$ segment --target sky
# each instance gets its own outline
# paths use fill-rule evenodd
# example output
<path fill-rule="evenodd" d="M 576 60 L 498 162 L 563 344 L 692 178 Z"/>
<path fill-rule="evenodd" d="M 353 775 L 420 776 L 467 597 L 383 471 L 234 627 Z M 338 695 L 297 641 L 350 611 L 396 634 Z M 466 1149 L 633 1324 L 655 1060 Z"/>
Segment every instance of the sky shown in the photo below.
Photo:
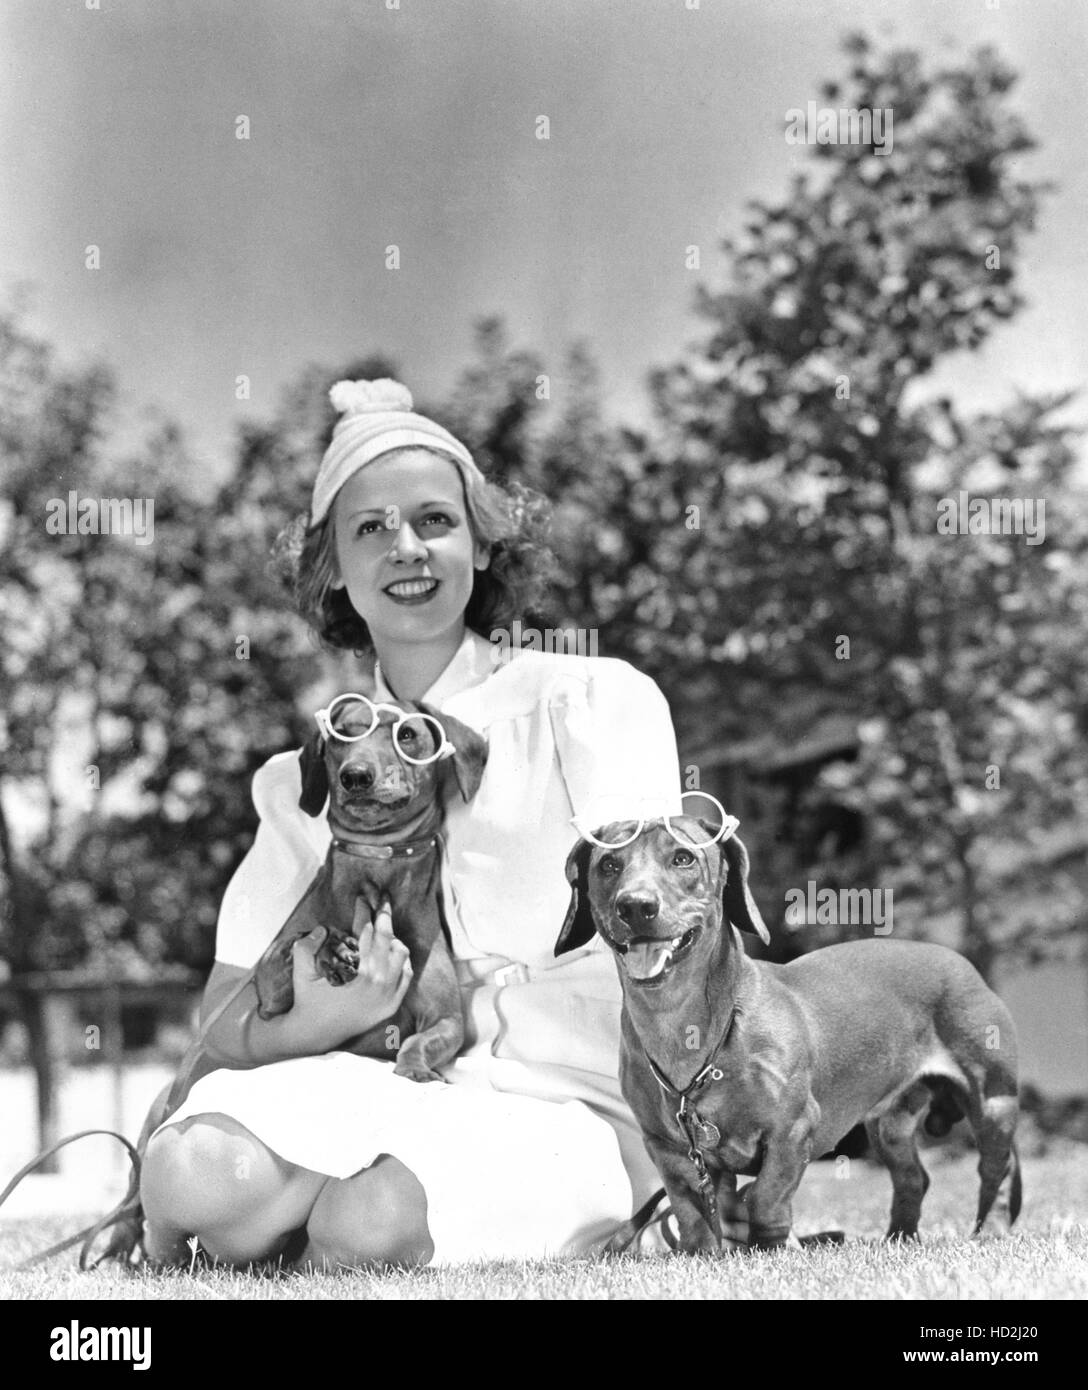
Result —
<path fill-rule="evenodd" d="M 239 418 L 270 414 L 282 389 L 308 361 L 334 365 L 375 350 L 391 355 L 419 397 L 443 398 L 470 357 L 473 320 L 503 314 L 517 343 L 536 349 L 557 369 L 566 343 L 584 337 L 599 356 L 610 415 L 635 423 L 646 418 L 645 371 L 673 357 L 699 330 L 691 311 L 694 282 L 724 279 L 719 237 L 739 227 L 745 199 L 782 194 L 800 150 L 784 141 L 785 112 L 818 97 L 819 83 L 842 67 L 837 42 L 850 27 L 939 54 L 992 41 L 1025 75 L 1016 101 L 1043 145 L 1029 170 L 1060 182 L 1025 256 L 1021 283 L 1031 306 L 978 355 L 952 363 L 942 384 L 967 405 L 996 406 L 1019 384 L 1033 389 L 1083 385 L 1088 373 L 1083 287 L 1088 277 L 1088 162 L 1083 159 L 1088 67 L 1088 8 L 1078 0 L 424 0 L 329 0 L 96 0 L 0 0 L 0 286 L 34 285 L 33 325 L 73 364 L 99 355 L 115 368 L 122 390 L 119 428 L 137 428 L 151 405 L 181 421 L 201 479 L 224 467 Z M 701 273 L 684 268 L 685 247 L 701 247 Z M 251 401 L 234 399 L 238 375 L 250 377 Z M 84 268 L 87 245 L 100 246 L 101 269 Z M 386 246 L 399 247 L 400 269 L 386 269 Z M 250 139 L 235 138 L 240 115 L 249 117 Z M 535 138 L 540 115 L 550 120 L 549 140 Z"/>

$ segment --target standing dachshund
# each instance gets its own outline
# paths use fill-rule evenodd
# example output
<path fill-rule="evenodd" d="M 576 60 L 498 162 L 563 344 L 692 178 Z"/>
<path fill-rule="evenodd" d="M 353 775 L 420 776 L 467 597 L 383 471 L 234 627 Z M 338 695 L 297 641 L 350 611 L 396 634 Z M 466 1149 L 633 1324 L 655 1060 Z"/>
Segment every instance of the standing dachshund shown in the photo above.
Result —
<path fill-rule="evenodd" d="M 889 1237 L 915 1236 L 928 1177 L 918 1157 L 915 1132 L 921 1120 L 937 1136 L 966 1114 L 978 1142 L 981 1186 L 975 1229 L 979 1231 L 1010 1169 L 1009 1224 L 1021 1208 L 1021 1184 L 1014 1137 L 1018 1106 L 1015 1030 L 1007 1009 L 966 960 L 944 947 L 913 942 L 859 941 L 817 950 L 785 966 L 753 961 L 743 953 L 739 930 L 770 939 L 749 891 L 747 853 L 739 838 L 711 841 L 715 829 L 691 817 L 673 817 L 671 825 L 614 823 L 593 837 L 619 849 L 579 840 L 566 861 L 572 900 L 555 949 L 556 955 L 583 945 L 598 931 L 615 955 L 623 994 L 620 1083 L 666 1185 L 686 1252 L 793 1244 L 791 1202 L 809 1161 L 829 1152 L 854 1124 L 864 1121 L 875 1151 L 890 1170 L 894 1187 Z M 611 1242 L 622 1249 L 635 1232 L 631 1222 Z M 755 1181 L 738 1197 L 739 1175 L 753 1175 Z"/>

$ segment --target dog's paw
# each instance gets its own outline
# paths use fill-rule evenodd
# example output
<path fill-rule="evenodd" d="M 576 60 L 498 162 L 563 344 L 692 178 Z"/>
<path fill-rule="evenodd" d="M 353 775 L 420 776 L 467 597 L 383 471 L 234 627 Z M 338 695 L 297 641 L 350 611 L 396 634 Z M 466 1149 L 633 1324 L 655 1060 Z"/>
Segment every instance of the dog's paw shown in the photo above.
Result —
<path fill-rule="evenodd" d="M 799 1242 L 802 1247 L 826 1245 L 831 1244 L 844 1244 L 846 1237 L 844 1231 L 835 1229 L 813 1233 L 799 1237 Z"/>
<path fill-rule="evenodd" d="M 335 985 L 343 985 L 355 979 L 358 973 L 359 959 L 358 943 L 351 937 L 334 938 L 330 938 L 322 949 L 321 962 L 322 973 L 329 982 Z"/>
<path fill-rule="evenodd" d="M 394 1068 L 394 1073 L 420 1083 L 441 1082 L 445 1081 L 441 1074 L 427 1066 L 422 1060 L 410 1058 L 399 1058 Z"/>
<path fill-rule="evenodd" d="M 751 1239 L 747 1248 L 749 1252 L 771 1253 L 802 1248 L 796 1237 L 763 1236 Z"/>

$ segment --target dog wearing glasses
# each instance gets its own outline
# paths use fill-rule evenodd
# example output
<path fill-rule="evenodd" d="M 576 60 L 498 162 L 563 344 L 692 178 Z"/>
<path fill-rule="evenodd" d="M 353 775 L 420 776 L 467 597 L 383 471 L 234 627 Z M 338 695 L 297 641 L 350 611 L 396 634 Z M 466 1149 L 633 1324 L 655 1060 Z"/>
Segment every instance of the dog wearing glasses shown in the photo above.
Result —
<path fill-rule="evenodd" d="M 112 1231 L 106 1251 L 95 1263 L 112 1258 L 127 1264 L 143 1237 L 143 1212 L 138 1190 L 139 1166 L 151 1135 L 181 1104 L 196 1081 L 219 1065 L 205 1042 L 215 1024 L 245 991 L 255 989 L 259 1016 L 268 1019 L 287 1013 L 293 1005 L 292 944 L 320 926 L 327 933 L 314 958 L 318 969 L 332 984 L 347 984 L 357 973 L 359 953 L 353 930 L 357 901 L 365 902 L 372 918 L 387 903 L 394 932 L 408 948 L 414 977 L 395 1015 L 344 1044 L 342 1050 L 385 1060 L 397 1048 L 396 1073 L 420 1082 L 440 1080 L 439 1068 L 454 1057 L 463 1043 L 464 1027 L 458 983 L 443 932 L 439 902 L 439 834 L 443 819 L 443 795 L 450 777 L 466 802 L 477 792 L 487 760 L 486 741 L 467 725 L 424 704 L 375 705 L 365 695 L 342 695 L 315 716 L 319 729 L 300 753 L 302 784 L 299 808 L 316 818 L 327 803 L 332 842 L 325 860 L 297 906 L 252 971 L 211 1011 L 182 1061 L 174 1081 L 154 1100 L 138 1140 L 132 1187 L 123 1202 L 100 1223 L 75 1237 L 85 1240 L 79 1263 L 86 1269 L 92 1243 L 103 1231 Z"/>
<path fill-rule="evenodd" d="M 315 965 L 332 984 L 343 984 L 356 977 L 359 955 L 353 927 L 357 899 L 364 900 L 372 916 L 388 901 L 394 933 L 408 947 L 414 977 L 396 1015 L 345 1044 L 344 1050 L 387 1059 L 391 1042 L 398 1046 L 395 1072 L 418 1081 L 440 1080 L 438 1069 L 457 1054 L 464 1036 L 459 987 L 442 928 L 439 903 L 439 835 L 443 818 L 443 790 L 451 777 L 465 802 L 478 790 L 488 754 L 484 739 L 468 726 L 423 704 L 374 705 L 365 696 L 341 696 L 317 716 L 319 728 L 300 753 L 302 778 L 301 809 L 315 818 L 327 804 L 332 840 L 326 859 L 304 896 L 255 967 L 254 980 L 262 1019 L 284 1014 L 293 1006 L 292 947 L 319 924 L 328 934 L 315 956 Z"/>
<path fill-rule="evenodd" d="M 914 1237 L 929 1180 L 915 1147 L 918 1126 L 938 1138 L 966 1115 L 978 1143 L 980 1190 L 974 1231 L 979 1232 L 1006 1178 L 1010 1225 L 1021 1207 L 1020 1167 L 1014 1140 L 1018 1109 L 1016 1033 L 1009 1011 L 964 958 L 941 946 L 911 941 L 854 941 L 814 951 L 785 966 L 752 960 L 741 946 L 741 932 L 770 939 L 748 886 L 748 855 L 731 819 L 718 833 L 705 821 L 682 815 L 666 822 L 615 822 L 574 844 L 565 867 L 572 897 L 554 954 L 584 946 L 597 932 L 614 954 L 623 994 L 620 1088 L 638 1120 L 678 1221 L 680 1250 L 690 1253 L 792 1245 L 792 1199 L 809 1162 L 830 1151 L 855 1124 L 864 1122 L 876 1153 L 892 1173 L 893 1193 L 889 1238 Z M 628 1248 L 646 1208 L 609 1244 L 612 1251 Z M 742 1194 L 736 1189 L 739 1176 L 755 1178 Z"/>

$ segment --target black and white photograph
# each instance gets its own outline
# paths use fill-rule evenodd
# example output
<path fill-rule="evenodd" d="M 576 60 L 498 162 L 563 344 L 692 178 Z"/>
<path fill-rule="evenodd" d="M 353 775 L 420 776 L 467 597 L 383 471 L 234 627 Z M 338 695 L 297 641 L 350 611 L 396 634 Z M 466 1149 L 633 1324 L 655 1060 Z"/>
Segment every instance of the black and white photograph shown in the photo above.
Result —
<path fill-rule="evenodd" d="M 1046 1319 L 1088 1295 L 1088 14 L 1067 0 L 0 0 L 0 1298 L 30 1366 L 89 1361 L 167 1373 L 218 1305 L 234 1308 L 285 1334 L 342 1301 L 741 1301 L 774 1329 L 772 1304 L 885 1305 L 878 1364 L 1058 1362 Z M 807 1321 L 747 1351 L 802 1356 Z M 206 1305 L 184 1333 L 169 1309 Z"/>

